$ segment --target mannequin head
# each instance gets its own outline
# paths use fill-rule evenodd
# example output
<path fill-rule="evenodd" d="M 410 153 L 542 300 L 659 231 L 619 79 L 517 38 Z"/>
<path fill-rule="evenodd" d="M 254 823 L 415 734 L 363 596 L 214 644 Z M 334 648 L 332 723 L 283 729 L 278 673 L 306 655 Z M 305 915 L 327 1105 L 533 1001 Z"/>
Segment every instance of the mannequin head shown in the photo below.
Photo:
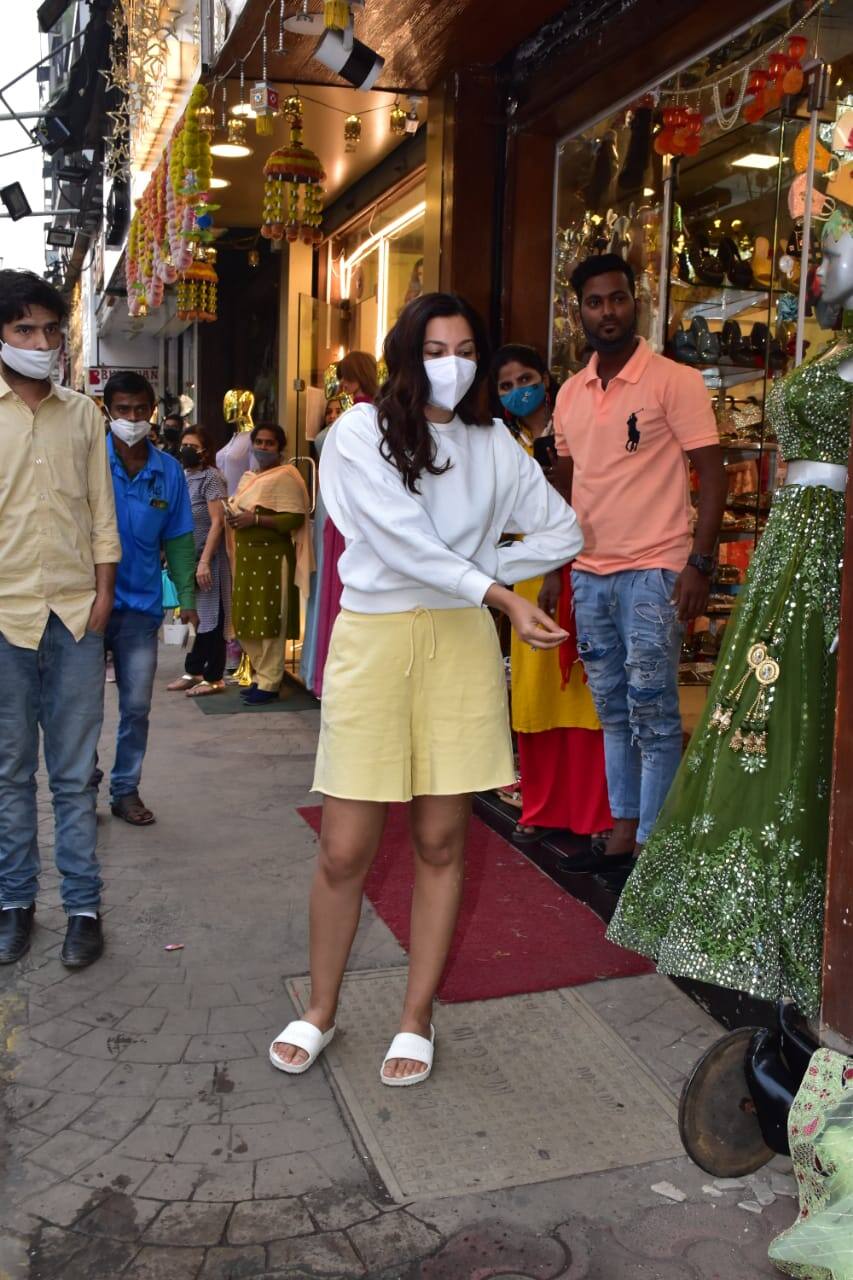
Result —
<path fill-rule="evenodd" d="M 821 283 L 821 300 L 830 305 L 853 309 L 853 222 L 848 214 L 841 214 L 841 210 L 836 210 L 827 222 L 822 241 L 823 260 L 817 272 Z"/>

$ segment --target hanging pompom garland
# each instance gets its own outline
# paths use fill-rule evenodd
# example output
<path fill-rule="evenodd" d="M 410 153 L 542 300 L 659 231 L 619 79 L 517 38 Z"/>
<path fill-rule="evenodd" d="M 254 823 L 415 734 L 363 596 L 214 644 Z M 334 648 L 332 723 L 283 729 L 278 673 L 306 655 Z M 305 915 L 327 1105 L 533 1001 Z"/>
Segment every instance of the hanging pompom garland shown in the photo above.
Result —
<path fill-rule="evenodd" d="M 328 29 L 346 30 L 350 23 L 350 7 L 347 0 L 324 0 L 324 26 Z"/>
<path fill-rule="evenodd" d="M 300 239 L 307 244 L 318 243 L 322 238 L 321 225 L 325 173 L 318 157 L 302 143 L 301 101 L 295 96 L 285 102 L 284 112 L 290 121 L 291 137 L 288 144 L 273 151 L 264 165 L 265 186 L 261 233 L 266 238 L 280 241 L 283 237 L 292 242 Z"/>
<path fill-rule="evenodd" d="M 217 295 L 218 275 L 213 267 L 200 250 L 202 257 L 192 263 L 179 279 L 176 287 L 177 301 L 177 317 L 182 320 L 205 322 L 214 322 L 217 318 Z"/>
<path fill-rule="evenodd" d="M 210 203 L 209 192 L 212 172 L 207 91 L 203 85 L 195 85 L 184 118 L 178 125 L 137 205 L 129 233 L 127 256 L 128 307 L 131 315 L 140 316 L 162 305 L 166 285 L 176 283 L 185 272 L 195 268 L 194 247 L 212 240 L 213 213 L 218 206 Z M 200 298 L 191 292 L 187 310 L 195 313 L 192 318 L 215 318 L 215 287 Z"/>

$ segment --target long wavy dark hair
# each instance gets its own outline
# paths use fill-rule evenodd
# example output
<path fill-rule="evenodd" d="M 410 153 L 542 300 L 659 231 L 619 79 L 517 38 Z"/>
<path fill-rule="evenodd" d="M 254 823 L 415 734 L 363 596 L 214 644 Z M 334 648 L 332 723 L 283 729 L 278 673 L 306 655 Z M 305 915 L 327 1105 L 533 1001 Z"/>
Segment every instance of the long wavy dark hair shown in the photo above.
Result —
<path fill-rule="evenodd" d="M 492 425 L 484 422 L 478 408 L 481 388 L 489 370 L 489 342 L 483 321 L 470 305 L 458 295 L 438 292 L 425 294 L 409 303 L 385 339 L 384 356 L 389 376 L 380 390 L 377 401 L 378 419 L 382 437 L 381 450 L 383 457 L 397 468 L 410 492 L 418 492 L 418 480 L 422 474 L 441 475 L 449 468 L 449 463 L 439 466 L 435 463 L 436 445 L 427 423 L 426 408 L 429 401 L 430 385 L 424 366 L 423 348 L 426 329 L 430 321 L 437 317 L 463 316 L 470 327 L 477 353 L 477 371 L 474 383 L 456 409 L 457 416 L 467 425 Z"/>

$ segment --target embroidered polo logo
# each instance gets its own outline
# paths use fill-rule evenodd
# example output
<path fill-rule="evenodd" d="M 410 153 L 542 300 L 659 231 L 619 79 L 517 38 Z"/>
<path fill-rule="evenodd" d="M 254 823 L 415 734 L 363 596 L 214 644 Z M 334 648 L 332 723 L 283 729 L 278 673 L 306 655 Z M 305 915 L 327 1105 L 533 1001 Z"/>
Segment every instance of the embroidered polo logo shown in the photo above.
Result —
<path fill-rule="evenodd" d="M 638 428 L 638 422 L 637 415 L 642 409 L 631 413 L 627 420 L 627 439 L 625 447 L 627 452 L 632 453 L 636 452 L 640 442 L 641 434 Z"/>

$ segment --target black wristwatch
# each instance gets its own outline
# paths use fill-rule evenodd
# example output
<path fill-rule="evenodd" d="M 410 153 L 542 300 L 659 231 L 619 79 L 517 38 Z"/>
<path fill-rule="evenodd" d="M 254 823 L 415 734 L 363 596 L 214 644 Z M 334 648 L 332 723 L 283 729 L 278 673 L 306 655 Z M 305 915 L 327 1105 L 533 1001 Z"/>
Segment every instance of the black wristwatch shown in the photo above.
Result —
<path fill-rule="evenodd" d="M 715 556 L 692 554 L 688 557 L 687 564 L 697 569 L 703 576 L 712 577 L 717 568 L 718 562 Z"/>

